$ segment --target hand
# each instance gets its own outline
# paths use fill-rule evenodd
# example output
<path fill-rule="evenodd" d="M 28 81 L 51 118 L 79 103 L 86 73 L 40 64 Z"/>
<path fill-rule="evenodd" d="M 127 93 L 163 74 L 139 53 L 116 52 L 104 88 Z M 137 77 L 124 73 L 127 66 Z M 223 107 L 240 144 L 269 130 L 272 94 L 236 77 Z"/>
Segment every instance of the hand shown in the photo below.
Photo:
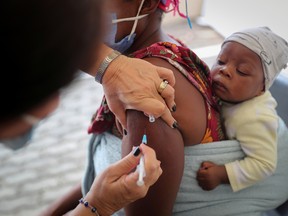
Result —
<path fill-rule="evenodd" d="M 104 91 L 109 107 L 119 120 L 122 126 L 127 129 L 125 110 L 128 109 L 133 109 L 141 111 L 149 115 L 150 114 L 157 118 L 161 116 L 164 121 L 170 126 L 174 125 L 175 120 L 172 116 L 170 111 L 175 104 L 174 99 L 174 89 L 171 87 L 175 85 L 175 78 L 172 71 L 168 69 L 155 66 L 143 60 L 130 58 L 121 55 L 111 62 L 103 78 L 102 83 Z M 165 78 L 169 83 L 166 88 L 162 91 L 161 96 L 158 91 L 160 84 Z"/>
<path fill-rule="evenodd" d="M 157 160 L 154 150 L 147 146 L 141 143 L 140 148 L 143 155 L 144 155 L 146 175 L 144 179 L 145 184 L 142 186 L 138 186 L 136 183 L 138 179 L 138 172 L 134 172 L 130 173 L 138 164 L 140 159 L 140 153 L 137 157 L 133 155 L 133 151 L 124 158 L 116 163 L 107 168 L 103 173 L 96 178 L 90 190 L 85 199 L 90 201 L 88 202 L 92 205 L 96 206 L 100 215 L 112 215 L 116 211 L 122 208 L 128 204 L 136 200 L 145 196 L 150 186 L 154 184 L 162 173 L 162 170 L 160 166 L 160 161 Z"/>
<path fill-rule="evenodd" d="M 215 189 L 216 187 L 222 183 L 228 183 L 224 180 L 227 179 L 228 179 L 225 167 L 226 166 L 214 164 L 215 163 L 211 162 L 206 161 L 208 162 L 203 162 L 197 173 L 197 177 L 196 178 L 200 187 L 204 190 L 208 190 L 207 191 Z"/>

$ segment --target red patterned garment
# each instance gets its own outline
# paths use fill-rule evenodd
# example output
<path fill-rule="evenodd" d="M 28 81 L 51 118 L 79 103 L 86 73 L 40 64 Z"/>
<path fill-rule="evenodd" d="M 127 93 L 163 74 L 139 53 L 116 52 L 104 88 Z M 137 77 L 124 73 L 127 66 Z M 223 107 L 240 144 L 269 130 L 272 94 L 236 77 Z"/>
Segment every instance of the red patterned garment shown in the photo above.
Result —
<path fill-rule="evenodd" d="M 128 57 L 141 58 L 155 57 L 160 58 L 168 61 L 172 65 L 179 70 L 202 95 L 205 100 L 205 104 L 207 116 L 207 125 L 206 132 L 201 142 L 202 143 L 206 143 L 223 140 L 225 137 L 221 126 L 220 111 L 217 98 L 212 95 L 211 80 L 209 73 L 209 68 L 196 54 L 184 45 L 180 46 L 169 42 L 160 42 L 135 52 Z M 108 107 L 105 97 L 104 96 L 101 105 L 96 112 L 96 113 L 88 130 L 89 133 L 101 133 L 108 131 L 118 136 L 121 134 L 116 130 L 115 121 L 115 117 Z"/>

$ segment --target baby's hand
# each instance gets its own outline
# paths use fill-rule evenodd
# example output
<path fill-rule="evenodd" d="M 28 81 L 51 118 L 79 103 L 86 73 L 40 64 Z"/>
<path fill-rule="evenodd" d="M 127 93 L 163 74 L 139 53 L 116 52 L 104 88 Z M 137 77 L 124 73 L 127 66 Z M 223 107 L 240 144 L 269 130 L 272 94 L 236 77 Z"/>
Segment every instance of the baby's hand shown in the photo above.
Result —
<path fill-rule="evenodd" d="M 200 187 L 204 190 L 212 190 L 222 183 L 222 179 L 227 175 L 226 172 L 225 167 L 221 165 L 221 166 L 218 165 L 212 162 L 206 161 L 207 162 L 203 162 L 197 173 L 197 177 L 196 178 Z M 224 170 L 224 177 L 223 174 L 223 168 Z"/>

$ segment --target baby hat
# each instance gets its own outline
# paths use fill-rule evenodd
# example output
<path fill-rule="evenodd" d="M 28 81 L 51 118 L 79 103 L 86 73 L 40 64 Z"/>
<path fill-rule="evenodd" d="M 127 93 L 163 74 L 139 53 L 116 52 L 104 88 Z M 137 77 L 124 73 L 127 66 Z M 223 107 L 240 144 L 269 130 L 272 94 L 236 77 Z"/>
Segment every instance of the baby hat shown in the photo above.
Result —
<path fill-rule="evenodd" d="M 231 35 L 225 39 L 222 45 L 229 41 L 236 42 L 240 43 L 254 52 L 261 58 L 264 73 L 265 81 L 265 90 L 269 89 L 280 72 L 287 67 L 288 59 L 288 43 L 282 38 L 274 33 L 267 27 L 258 27 L 254 28 L 251 28 L 236 32 Z"/>

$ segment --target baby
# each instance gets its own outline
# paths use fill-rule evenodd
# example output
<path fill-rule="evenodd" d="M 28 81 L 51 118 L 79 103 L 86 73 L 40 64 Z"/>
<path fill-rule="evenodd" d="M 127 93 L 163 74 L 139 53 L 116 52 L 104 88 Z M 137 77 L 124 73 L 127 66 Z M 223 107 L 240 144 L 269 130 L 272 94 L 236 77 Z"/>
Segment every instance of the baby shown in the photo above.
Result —
<path fill-rule="evenodd" d="M 233 34 L 224 40 L 219 54 L 216 61 L 211 70 L 211 74 L 213 89 L 214 93 L 221 99 L 222 107 L 222 115 L 226 130 L 226 134 L 229 139 L 237 139 L 246 155 L 242 160 L 235 161 L 222 165 L 217 165 L 209 161 L 203 162 L 197 174 L 197 179 L 200 186 L 205 190 L 211 190 L 223 183 L 230 184 L 234 192 L 244 189 L 256 183 L 273 174 L 277 163 L 277 139 L 278 117 L 275 109 L 277 105 L 269 90 L 280 71 L 287 66 L 288 58 L 288 43 L 282 38 L 274 33 L 268 27 L 259 27 L 244 30 Z"/>

